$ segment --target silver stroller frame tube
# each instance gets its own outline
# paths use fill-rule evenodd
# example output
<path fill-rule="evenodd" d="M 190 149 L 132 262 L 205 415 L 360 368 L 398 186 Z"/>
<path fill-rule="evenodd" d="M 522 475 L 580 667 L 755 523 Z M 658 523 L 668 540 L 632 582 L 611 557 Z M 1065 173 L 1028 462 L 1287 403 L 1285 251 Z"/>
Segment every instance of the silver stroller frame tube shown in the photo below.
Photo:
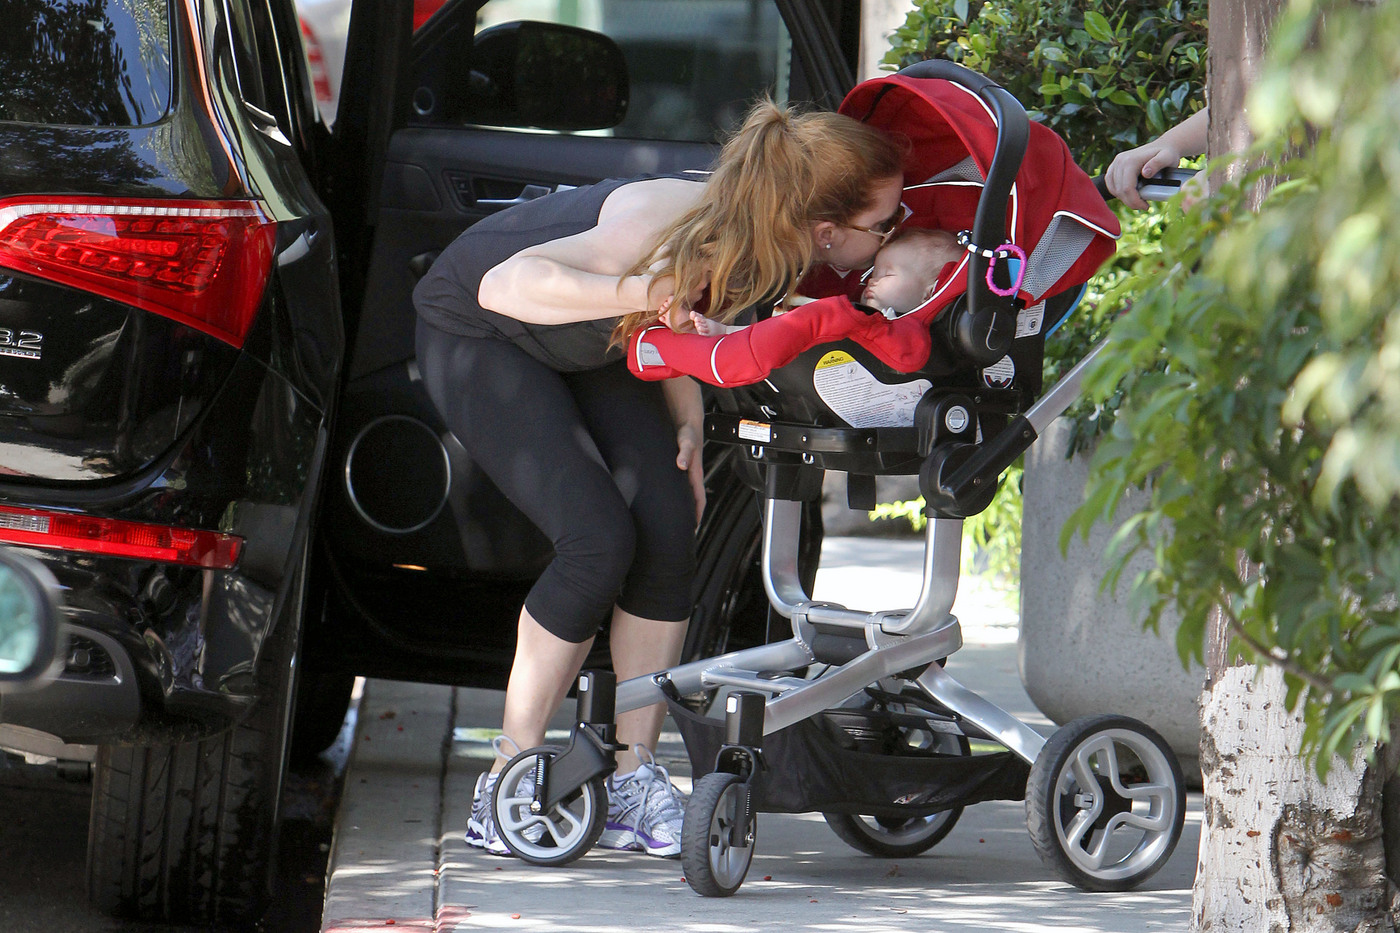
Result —
<path fill-rule="evenodd" d="M 618 685 L 617 710 L 625 711 L 663 700 L 657 677 L 667 677 L 682 695 L 713 688 L 743 689 L 767 694 L 763 734 L 767 735 L 835 706 L 883 679 L 928 664 L 915 682 L 933 699 L 970 722 L 1028 762 L 1033 763 L 1045 740 L 1015 717 L 959 684 L 935 662 L 962 647 L 960 624 L 949 612 L 956 594 L 959 573 L 962 520 L 932 518 L 926 527 L 922 590 L 914 609 L 866 612 L 811 600 L 798 577 L 797 560 L 802 503 L 794 501 L 766 500 L 762 567 L 765 587 L 775 610 L 790 620 L 794 634 L 790 639 L 681 665 L 660 674 L 634 678 Z M 867 651 L 811 680 L 786 673 L 818 662 L 810 644 L 818 625 L 864 636 Z"/>

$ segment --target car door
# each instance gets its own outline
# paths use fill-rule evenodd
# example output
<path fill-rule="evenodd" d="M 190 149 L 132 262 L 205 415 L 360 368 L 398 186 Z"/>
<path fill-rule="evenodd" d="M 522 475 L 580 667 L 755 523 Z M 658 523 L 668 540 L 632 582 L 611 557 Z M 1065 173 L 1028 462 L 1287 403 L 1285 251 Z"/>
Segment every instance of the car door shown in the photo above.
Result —
<path fill-rule="evenodd" d="M 334 449 L 333 476 L 323 516 L 322 556 L 337 625 L 363 626 L 355 638 L 338 638 L 336 652 L 358 670 L 403 677 L 495 684 L 510 662 L 515 618 L 524 592 L 551 556 L 548 543 L 478 470 L 443 425 L 416 378 L 412 289 L 439 251 L 481 217 L 553 191 L 607 178 L 706 169 L 717 152 L 717 140 L 760 94 L 785 102 L 834 107 L 851 82 L 856 3 L 767 0 L 456 0 L 440 7 L 414 31 L 408 60 L 399 64 L 394 101 L 381 103 L 380 117 L 347 115 L 344 95 L 362 94 L 348 70 L 336 131 L 343 146 L 373 148 L 377 126 L 385 147 L 365 182 L 364 218 L 371 231 L 355 284 L 342 286 L 354 311 Z M 531 33 L 521 22 L 546 23 L 550 63 L 517 73 L 499 65 L 501 54 L 513 55 L 511 68 L 528 57 L 502 35 Z M 618 89 L 604 86 L 608 55 L 625 71 L 625 113 L 602 124 L 590 114 L 598 98 Z M 353 23 L 349 68 L 356 68 Z"/>

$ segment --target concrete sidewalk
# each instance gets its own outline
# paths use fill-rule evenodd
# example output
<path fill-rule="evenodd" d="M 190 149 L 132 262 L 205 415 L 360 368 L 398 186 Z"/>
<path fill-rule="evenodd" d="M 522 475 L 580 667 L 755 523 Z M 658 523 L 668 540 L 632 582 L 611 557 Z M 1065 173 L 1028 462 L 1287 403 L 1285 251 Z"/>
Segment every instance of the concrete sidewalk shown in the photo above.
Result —
<path fill-rule="evenodd" d="M 370 680 L 364 690 L 330 858 L 323 932 L 391 927 L 416 931 L 547 929 L 560 931 L 669 930 L 722 933 L 752 930 L 969 931 L 1096 931 L 1108 933 L 1187 929 L 1199 835 L 1200 797 L 1189 795 L 1186 830 L 1168 865 L 1136 892 L 1091 895 L 1059 881 L 1033 852 L 1020 802 L 987 802 L 968 808 L 948 838 L 919 858 L 887 860 L 868 857 L 843 844 L 817 815 L 759 815 L 755 858 L 742 888 L 733 898 L 702 899 L 685 884 L 680 862 L 596 849 L 565 868 L 540 868 L 468 848 L 462 838 L 476 775 L 491 762 L 490 738 L 500 729 L 501 693 Z M 965 647 L 949 660 L 947 670 L 956 678 L 1046 734 L 1054 727 L 1033 708 L 1017 677 L 1015 612 L 999 594 L 977 589 L 975 579 L 964 579 L 955 612 L 963 623 Z M 911 604 L 917 595 L 921 542 L 847 538 L 828 540 L 814 596 L 869 610 Z M 683 790 L 689 790 L 689 765 L 678 734 L 665 733 L 657 756 Z M 555 723 L 561 741 L 568 733 L 573 701 Z"/>

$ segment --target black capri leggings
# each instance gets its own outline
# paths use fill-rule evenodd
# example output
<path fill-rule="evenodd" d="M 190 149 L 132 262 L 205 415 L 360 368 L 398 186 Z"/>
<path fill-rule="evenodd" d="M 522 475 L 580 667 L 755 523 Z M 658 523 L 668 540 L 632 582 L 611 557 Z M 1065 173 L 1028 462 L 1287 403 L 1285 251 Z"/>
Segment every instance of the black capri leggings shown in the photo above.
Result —
<path fill-rule="evenodd" d="M 636 380 L 621 362 L 585 372 L 559 373 L 505 340 L 451 335 L 419 320 L 417 332 L 417 362 L 426 389 L 453 434 L 496 485 L 552 541 L 555 556 L 526 597 L 525 608 L 546 630 L 569 642 L 580 643 L 595 635 L 614 605 L 641 618 L 681 622 L 689 617 L 694 561 L 695 506 L 686 473 L 676 466 L 676 433 L 660 385 Z"/>

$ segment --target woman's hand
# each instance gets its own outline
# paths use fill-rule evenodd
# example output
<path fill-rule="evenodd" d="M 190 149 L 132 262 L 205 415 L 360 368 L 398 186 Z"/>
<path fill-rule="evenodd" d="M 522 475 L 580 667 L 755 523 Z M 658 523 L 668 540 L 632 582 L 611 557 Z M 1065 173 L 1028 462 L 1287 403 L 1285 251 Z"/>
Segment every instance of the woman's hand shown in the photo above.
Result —
<path fill-rule="evenodd" d="M 695 502 L 697 527 L 702 519 L 706 502 L 703 462 L 703 441 L 700 427 L 692 424 L 683 424 L 677 428 L 678 457 L 676 462 L 678 468 L 686 471 Z"/>
<path fill-rule="evenodd" d="M 679 377 L 663 380 L 662 386 L 670 414 L 677 428 L 678 455 L 676 461 L 677 468 L 686 471 L 695 501 L 697 526 L 701 520 L 706 502 L 703 461 L 703 427 L 704 417 L 703 402 L 699 383 L 688 377 Z"/>

